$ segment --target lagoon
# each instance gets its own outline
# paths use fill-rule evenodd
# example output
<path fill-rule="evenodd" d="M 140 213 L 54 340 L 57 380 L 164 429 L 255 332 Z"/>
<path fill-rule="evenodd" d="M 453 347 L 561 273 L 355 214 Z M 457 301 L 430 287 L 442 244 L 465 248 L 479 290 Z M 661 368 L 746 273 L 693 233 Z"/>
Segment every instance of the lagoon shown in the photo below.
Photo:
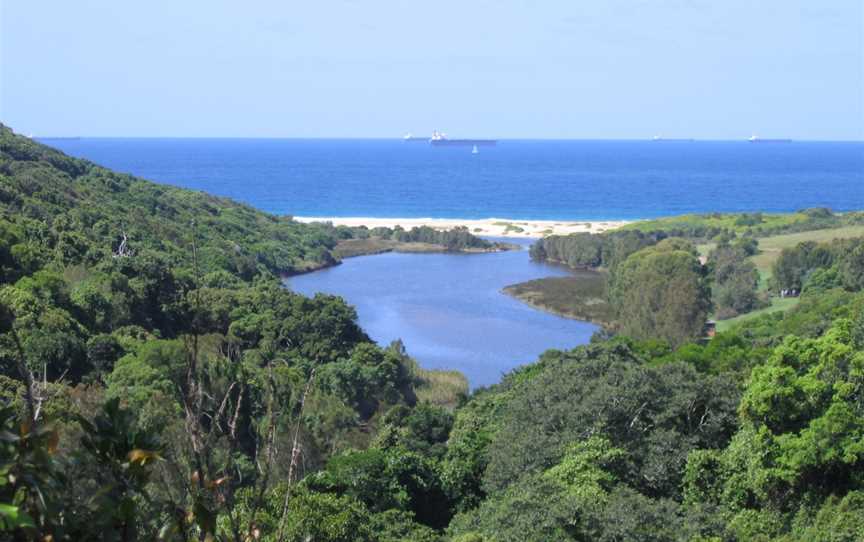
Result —
<path fill-rule="evenodd" d="M 503 286 L 547 276 L 565 276 L 569 271 L 560 267 L 530 261 L 527 249 L 529 241 L 519 241 L 524 250 L 484 254 L 418 254 L 390 253 L 346 259 L 338 266 L 286 279 L 286 286 L 299 293 L 306 295 L 322 292 L 341 296 L 357 309 L 360 326 L 380 345 L 385 346 L 394 340 L 401 339 L 410 355 L 424 368 L 456 369 L 466 375 L 472 388 L 494 384 L 507 372 L 516 366 L 535 361 L 540 353 L 550 348 L 566 349 L 587 343 L 597 327 L 593 324 L 563 318 L 534 309 L 502 293 Z"/>

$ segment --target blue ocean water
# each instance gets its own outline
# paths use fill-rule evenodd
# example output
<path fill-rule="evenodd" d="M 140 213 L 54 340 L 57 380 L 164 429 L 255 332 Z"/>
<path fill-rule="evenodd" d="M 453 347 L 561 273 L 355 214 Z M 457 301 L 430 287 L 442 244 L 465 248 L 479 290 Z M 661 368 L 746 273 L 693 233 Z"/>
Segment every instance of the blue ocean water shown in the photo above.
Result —
<path fill-rule="evenodd" d="M 789 211 L 818 205 L 844 211 L 864 208 L 864 142 L 794 142 L 790 143 L 704 142 L 506 140 L 473 156 L 467 147 L 434 148 L 425 143 L 405 143 L 399 140 L 206 139 L 81 138 L 43 140 L 71 155 L 87 158 L 108 167 L 157 181 L 231 197 L 270 212 L 300 216 L 341 216 L 554 219 L 634 219 L 693 212 L 724 211 Z"/>
<path fill-rule="evenodd" d="M 492 384 L 499 381 L 502 374 L 517 366 L 535 361 L 540 354 L 550 348 L 568 349 L 586 343 L 597 328 L 592 324 L 563 318 L 536 310 L 502 293 L 503 286 L 542 277 L 567 275 L 567 271 L 559 267 L 530 261 L 527 250 L 485 254 L 409 254 L 391 253 L 345 259 L 340 266 L 285 279 L 289 288 L 306 295 L 321 291 L 341 296 L 356 307 L 361 327 L 379 344 L 386 345 L 401 338 L 407 350 L 423 367 L 453 369 L 463 372 L 472 387 Z"/>

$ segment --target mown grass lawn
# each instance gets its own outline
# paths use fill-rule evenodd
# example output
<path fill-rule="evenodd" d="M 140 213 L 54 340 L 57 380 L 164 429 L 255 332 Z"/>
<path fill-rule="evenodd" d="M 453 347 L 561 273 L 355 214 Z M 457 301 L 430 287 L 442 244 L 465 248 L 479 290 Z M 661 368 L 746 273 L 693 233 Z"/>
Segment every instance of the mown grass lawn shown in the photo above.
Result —
<path fill-rule="evenodd" d="M 760 316 L 764 314 L 780 311 L 786 311 L 798 304 L 800 298 L 796 297 L 788 297 L 784 298 L 776 297 L 772 297 L 770 306 L 725 320 L 720 320 L 716 322 L 716 329 L 721 332 L 727 330 L 736 324 L 743 321 Z"/>
<path fill-rule="evenodd" d="M 828 242 L 835 239 L 843 239 L 864 236 L 864 225 L 818 230 L 773 236 L 759 239 L 759 245 L 760 253 L 752 257 L 753 262 L 761 272 L 765 271 L 769 273 L 772 265 L 779 255 L 783 248 L 789 248 L 806 241 L 823 242 Z"/>

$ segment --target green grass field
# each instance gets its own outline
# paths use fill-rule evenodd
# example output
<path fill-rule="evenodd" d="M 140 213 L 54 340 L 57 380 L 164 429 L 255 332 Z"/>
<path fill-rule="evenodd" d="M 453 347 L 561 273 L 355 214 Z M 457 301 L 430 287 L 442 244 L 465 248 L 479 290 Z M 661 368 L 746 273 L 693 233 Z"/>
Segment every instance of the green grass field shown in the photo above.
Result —
<path fill-rule="evenodd" d="M 843 227 L 772 236 L 759 239 L 760 254 L 751 257 L 760 272 L 767 271 L 770 275 L 770 268 L 779 255 L 783 248 L 789 248 L 806 241 L 823 242 L 828 242 L 835 239 L 843 239 L 864 236 L 864 225 Z"/>
<path fill-rule="evenodd" d="M 812 216 L 806 212 L 796 212 L 792 213 L 723 213 L 689 214 L 634 222 L 621 228 L 625 230 L 639 230 L 645 232 L 661 230 L 688 230 L 696 228 L 718 228 L 736 232 L 740 234 L 749 231 L 759 234 L 764 234 L 783 229 L 796 229 L 805 230 L 817 228 L 839 226 L 844 220 L 844 216 L 837 214 L 830 216 Z"/>
<path fill-rule="evenodd" d="M 770 306 L 729 319 L 717 321 L 716 329 L 721 332 L 727 330 L 738 323 L 769 313 L 788 310 L 797 305 L 800 298 L 794 297 L 781 298 L 777 297 L 772 297 Z"/>

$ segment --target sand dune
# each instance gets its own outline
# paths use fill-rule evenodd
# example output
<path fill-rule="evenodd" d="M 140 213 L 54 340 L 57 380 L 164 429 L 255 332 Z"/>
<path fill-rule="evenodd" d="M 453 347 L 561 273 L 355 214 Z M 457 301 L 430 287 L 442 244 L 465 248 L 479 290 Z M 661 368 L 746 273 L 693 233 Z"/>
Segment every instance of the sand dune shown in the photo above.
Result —
<path fill-rule="evenodd" d="M 559 235 L 584 232 L 597 233 L 620 227 L 633 221 L 610 220 L 596 221 L 544 220 L 525 220 L 498 218 L 478 219 L 405 218 L 340 217 L 294 217 L 297 221 L 306 223 L 315 222 L 329 222 L 335 225 L 378 227 L 394 227 L 398 225 L 406 229 L 421 226 L 429 226 L 443 231 L 459 226 L 466 226 L 474 235 L 503 237 L 538 238 L 554 234 Z"/>

